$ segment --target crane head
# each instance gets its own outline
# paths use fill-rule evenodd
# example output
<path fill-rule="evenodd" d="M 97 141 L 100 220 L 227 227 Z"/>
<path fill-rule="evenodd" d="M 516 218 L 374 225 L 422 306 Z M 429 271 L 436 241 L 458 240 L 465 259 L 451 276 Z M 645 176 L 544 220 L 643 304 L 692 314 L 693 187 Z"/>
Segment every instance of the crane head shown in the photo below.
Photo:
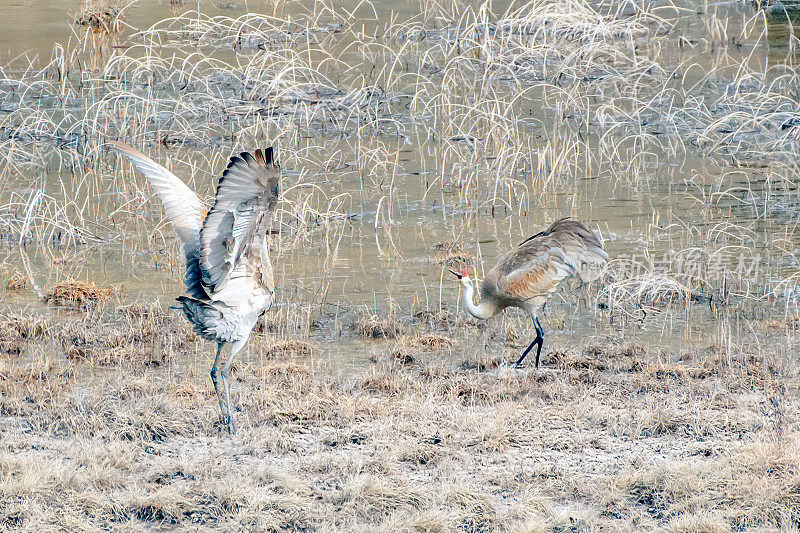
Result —
<path fill-rule="evenodd" d="M 466 270 L 458 271 L 449 270 L 451 273 L 457 277 L 459 281 L 460 281 L 464 280 L 469 281 L 470 276 L 469 272 L 465 271 Z"/>

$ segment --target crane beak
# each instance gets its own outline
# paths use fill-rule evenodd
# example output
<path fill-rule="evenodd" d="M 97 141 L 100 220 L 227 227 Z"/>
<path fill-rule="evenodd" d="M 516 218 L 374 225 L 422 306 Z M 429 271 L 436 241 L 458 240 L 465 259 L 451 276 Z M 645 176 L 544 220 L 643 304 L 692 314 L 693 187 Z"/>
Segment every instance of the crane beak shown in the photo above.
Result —
<path fill-rule="evenodd" d="M 450 269 L 447 269 L 460 280 L 462 277 L 462 275 L 458 272 L 456 272 Z"/>

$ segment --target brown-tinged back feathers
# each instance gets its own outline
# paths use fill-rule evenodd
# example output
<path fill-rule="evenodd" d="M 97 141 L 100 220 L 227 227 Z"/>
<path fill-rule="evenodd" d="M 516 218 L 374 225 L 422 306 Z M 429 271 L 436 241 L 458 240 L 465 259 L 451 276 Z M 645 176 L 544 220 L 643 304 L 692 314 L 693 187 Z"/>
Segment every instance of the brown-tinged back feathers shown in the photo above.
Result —
<path fill-rule="evenodd" d="M 609 259 L 596 235 L 579 222 L 565 217 L 554 222 L 549 228 L 530 237 L 502 257 L 497 264 L 487 275 L 484 281 L 482 291 L 485 297 L 502 299 L 509 305 L 514 305 L 521 301 L 542 297 L 554 291 L 563 279 L 576 274 L 584 281 L 591 281 L 597 277 Z"/>

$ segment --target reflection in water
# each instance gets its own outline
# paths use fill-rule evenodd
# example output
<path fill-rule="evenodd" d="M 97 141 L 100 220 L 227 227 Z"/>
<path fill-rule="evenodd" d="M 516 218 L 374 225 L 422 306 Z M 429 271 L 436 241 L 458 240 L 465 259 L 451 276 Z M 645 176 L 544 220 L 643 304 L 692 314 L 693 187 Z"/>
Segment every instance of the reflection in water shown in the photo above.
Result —
<path fill-rule="evenodd" d="M 800 33 L 800 28 L 797 23 L 800 22 L 800 2 L 789 1 L 785 2 L 777 2 L 773 5 L 764 9 L 766 24 L 766 28 L 769 40 L 770 46 L 790 46 L 790 35 L 797 37 Z"/>

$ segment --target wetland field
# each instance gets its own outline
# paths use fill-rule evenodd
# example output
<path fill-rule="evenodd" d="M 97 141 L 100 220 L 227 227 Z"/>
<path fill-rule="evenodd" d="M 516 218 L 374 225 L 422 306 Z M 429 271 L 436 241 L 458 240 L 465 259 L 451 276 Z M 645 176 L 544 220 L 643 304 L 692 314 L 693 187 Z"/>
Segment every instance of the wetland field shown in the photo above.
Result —
<path fill-rule="evenodd" d="M 5 531 L 591 532 L 596 531 L 800 531 L 800 48 L 800 5 L 793 1 L 398 0 L 0 1 L 0 458 L 0 530 Z M 209 202 L 229 156 L 274 144 L 283 170 L 280 198 L 269 237 L 277 299 L 233 365 L 231 390 L 239 432 L 227 434 L 208 373 L 216 346 L 197 337 L 173 301 L 183 290 L 183 261 L 175 234 L 146 178 L 108 148 L 108 141 L 123 141 L 165 165 Z M 533 337 L 533 325 L 518 309 L 480 323 L 465 312 L 451 269 L 467 269 L 478 279 L 511 247 L 565 215 L 583 222 L 601 238 L 612 261 L 593 283 L 566 282 L 540 316 L 545 333 L 541 368 L 511 366 Z"/>

